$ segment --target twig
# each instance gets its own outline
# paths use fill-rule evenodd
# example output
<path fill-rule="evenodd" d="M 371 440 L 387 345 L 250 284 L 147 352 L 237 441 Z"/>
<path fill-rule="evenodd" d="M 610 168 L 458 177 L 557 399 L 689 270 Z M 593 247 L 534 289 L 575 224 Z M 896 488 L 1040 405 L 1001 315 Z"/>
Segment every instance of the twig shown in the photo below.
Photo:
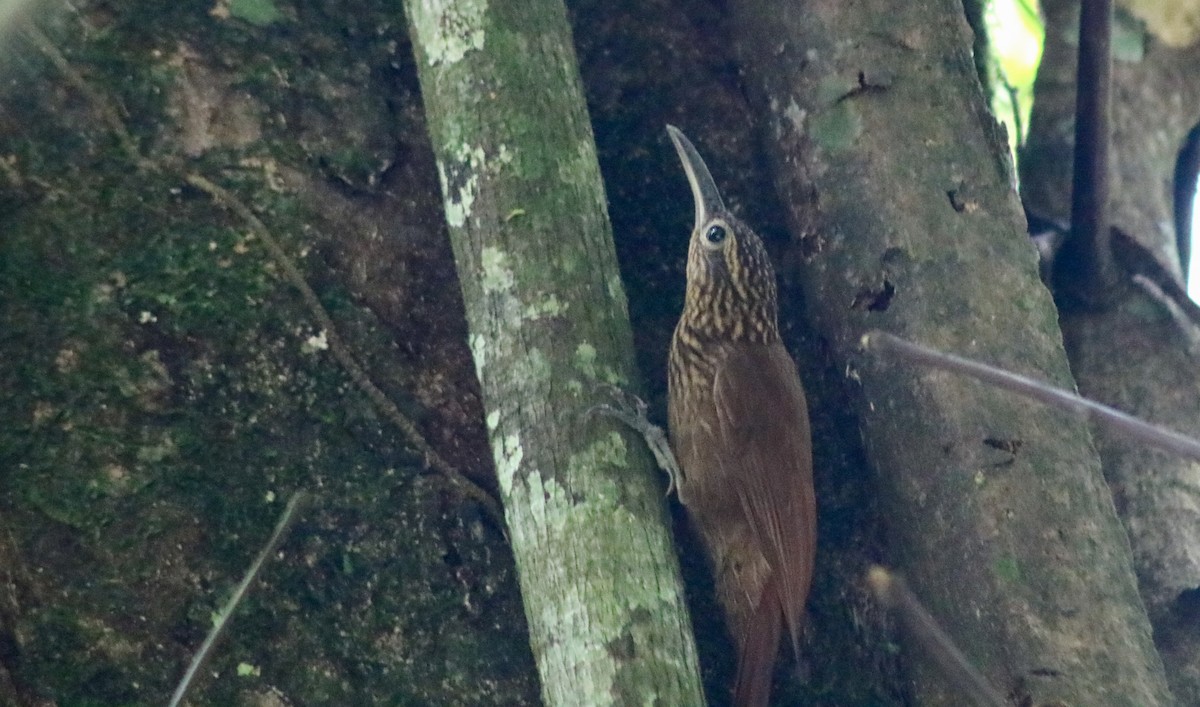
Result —
<path fill-rule="evenodd" d="M 191 173 L 184 176 L 186 182 L 209 195 L 214 201 L 246 222 L 267 247 L 272 256 L 282 269 L 288 282 L 299 291 L 308 309 L 324 333 L 330 350 L 354 383 L 407 438 L 409 443 L 425 460 L 427 465 L 441 475 L 461 492 L 481 505 L 500 529 L 505 528 L 503 513 L 495 499 L 482 488 L 467 478 L 427 443 L 416 427 L 369 377 L 337 333 L 332 319 L 302 274 L 266 225 L 243 203 L 228 191 L 200 175 Z"/>
<path fill-rule="evenodd" d="M 1148 423 L 1120 411 L 1037 380 L 913 343 L 887 333 L 871 331 L 862 338 L 863 349 L 888 352 L 914 363 L 959 373 L 1059 408 L 1091 415 L 1092 419 L 1115 432 L 1189 458 L 1200 460 L 1200 441 L 1177 432 Z"/>
<path fill-rule="evenodd" d="M 926 652 L 939 668 L 944 676 L 958 688 L 961 693 L 970 696 L 980 707 L 1006 707 L 1010 704 L 970 662 L 949 636 L 907 586 L 903 579 L 880 566 L 873 566 L 868 571 L 866 579 L 869 587 L 881 605 L 898 614 L 907 632 Z"/>
<path fill-rule="evenodd" d="M 1135 237 L 1114 226 L 1111 230 L 1114 255 L 1126 273 L 1132 274 L 1135 281 L 1139 274 L 1152 283 L 1167 297 L 1174 302 L 1175 308 L 1195 326 L 1200 328 L 1200 307 L 1189 296 L 1185 285 L 1179 276 L 1178 270 L 1164 264 L 1153 250 L 1140 243 Z"/>
<path fill-rule="evenodd" d="M 1200 327 L 1187 316 L 1182 307 L 1155 282 L 1147 276 L 1140 274 L 1135 274 L 1132 279 L 1133 283 L 1162 305 L 1167 311 L 1186 340 L 1188 353 L 1194 356 L 1200 353 Z"/>
<path fill-rule="evenodd" d="M 387 419 L 396 426 L 425 461 L 426 466 L 439 474 L 460 492 L 480 504 L 499 529 L 505 529 L 503 513 L 498 502 L 481 487 L 470 480 L 434 450 L 426 441 L 417 428 L 371 380 L 336 332 L 332 319 L 298 268 L 265 224 L 236 196 L 199 174 L 185 173 L 181 176 L 187 183 L 204 192 L 221 206 L 244 220 L 265 244 L 290 284 L 299 291 L 309 311 L 325 334 L 331 352 L 358 388 L 362 390 Z M 140 168 L 171 169 L 170 165 L 143 156 L 112 103 L 103 95 L 93 90 L 56 47 L 32 22 L 25 25 L 25 33 L 72 86 L 82 93 L 98 112 L 106 127 L 116 135 L 122 147 Z"/>
<path fill-rule="evenodd" d="M 74 68 L 48 37 L 31 21 L 25 21 L 22 28 L 24 33 L 37 48 L 76 90 L 80 92 L 97 111 L 105 125 L 117 138 L 123 150 L 142 168 L 152 163 L 142 155 L 135 142 L 125 126 L 113 103 L 94 90 Z"/>
<path fill-rule="evenodd" d="M 298 510 L 306 497 L 302 491 L 297 491 L 288 502 L 270 537 L 229 599 L 213 619 L 213 626 L 205 640 L 195 654 L 188 668 L 173 694 L 168 707 L 177 707 L 185 696 L 195 677 L 211 653 L 216 643 L 230 622 L 232 615 L 263 567 L 267 559 L 275 552 L 292 523 L 298 516 Z"/>

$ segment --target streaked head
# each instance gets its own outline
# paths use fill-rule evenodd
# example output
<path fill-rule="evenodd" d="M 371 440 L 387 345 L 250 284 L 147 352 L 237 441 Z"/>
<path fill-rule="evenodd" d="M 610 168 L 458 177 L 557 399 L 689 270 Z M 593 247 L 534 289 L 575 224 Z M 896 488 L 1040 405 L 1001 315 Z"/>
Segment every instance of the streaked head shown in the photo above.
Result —
<path fill-rule="evenodd" d="M 739 339 L 777 338 L 776 287 L 774 271 L 761 239 L 745 224 L 732 215 L 725 206 L 709 170 L 693 145 L 679 129 L 668 124 L 667 130 L 682 163 L 694 199 L 694 223 L 690 241 L 687 268 L 688 283 L 684 317 L 699 329 Z"/>

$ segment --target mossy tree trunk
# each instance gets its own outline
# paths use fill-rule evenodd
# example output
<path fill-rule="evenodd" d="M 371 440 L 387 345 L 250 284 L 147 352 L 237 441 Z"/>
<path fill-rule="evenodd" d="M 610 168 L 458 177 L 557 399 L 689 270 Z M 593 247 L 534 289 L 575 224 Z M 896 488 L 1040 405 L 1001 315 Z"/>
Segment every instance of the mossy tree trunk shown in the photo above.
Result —
<path fill-rule="evenodd" d="M 766 116 L 768 149 L 802 263 L 799 270 L 813 324 L 831 345 L 852 387 L 867 452 L 880 482 L 897 564 L 970 658 L 997 687 L 1020 703 L 1166 705 L 1171 701 L 1132 573 L 1130 552 L 1083 420 L 954 376 L 860 354 L 860 338 L 874 328 L 1072 387 L 1053 302 L 1038 279 L 1036 255 L 1024 231 L 1007 146 L 984 101 L 971 57 L 971 38 L 959 2 L 741 2 L 735 11 L 735 35 L 757 104 Z M 917 694 L 924 704 L 963 704 L 917 655 Z"/>
<path fill-rule="evenodd" d="M 294 703 L 525 704 L 537 701 L 537 680 L 507 544 L 476 509 L 439 482 L 323 350 L 322 332 L 246 225 L 175 175 L 143 170 L 120 146 L 90 97 L 35 44 L 12 32 L 0 92 L 0 318 L 0 480 L 0 703 L 161 703 L 294 487 L 314 489 L 316 504 L 293 530 L 215 655 L 195 701 L 260 705 L 282 695 Z M 1044 508 L 1062 502 L 1106 512 L 1078 424 L 951 378 L 856 358 L 856 335 L 875 325 L 1067 383 L 1044 294 L 1029 284 L 1032 256 L 1017 244 L 1018 218 L 966 59 L 957 3 L 869 3 L 852 17 L 831 3 L 809 3 L 779 58 L 783 71 L 810 48 L 817 87 L 802 73 L 796 110 L 762 111 L 766 65 L 750 60 L 753 107 L 744 95 L 722 19 L 711 2 L 571 2 L 644 370 L 661 398 L 666 347 L 680 304 L 691 199 L 661 126 L 676 122 L 699 144 L 728 199 L 782 257 L 784 329 L 812 396 L 822 533 L 809 627 L 811 680 L 780 692 L 812 705 L 904 704 L 887 633 L 854 581 L 866 562 L 897 556 L 919 591 L 996 682 L 1048 698 L 1095 657 L 1021 642 L 1046 603 L 1034 596 L 1028 611 L 1011 606 L 1040 574 L 1038 554 L 1062 550 L 1063 563 L 1100 558 L 1069 587 L 1047 574 L 1048 642 L 1093 619 L 1107 635 L 1085 647 L 1099 653 L 1139 619 L 1096 613 L 1135 611 L 1127 578 L 1103 583 L 1124 542 L 1103 522 L 1082 555 L 1067 553 L 1080 530 Z M 73 14 L 38 20 L 74 73 L 114 108 L 143 152 L 224 185 L 274 231 L 376 382 L 416 421 L 434 449 L 480 484 L 495 484 L 486 428 L 405 23 L 395 0 L 313 3 L 188 1 L 138 6 L 81 1 Z M 558 245 L 535 252 L 514 231 L 552 212 L 538 193 L 503 202 L 467 160 L 447 181 L 508 230 L 474 272 L 500 276 L 469 285 L 498 305 L 526 304 L 513 331 L 574 355 L 585 338 L 596 347 L 595 377 L 620 380 L 628 340 L 600 321 L 621 307 L 605 287 L 584 302 L 556 292 L 557 302 L 585 311 L 583 328 L 553 328 L 554 300 L 520 290 L 540 276 L 523 263 L 552 261 Z M 1191 413 L 1191 362 L 1173 348 L 1176 396 L 1167 394 L 1151 356 L 1176 335 L 1156 303 L 1131 299 L 1127 309 L 1155 330 L 1130 342 L 1106 333 L 1094 357 L 1123 372 L 1124 397 L 1179 411 L 1151 415 L 1176 426 Z M 586 399 L 568 407 L 560 389 L 535 400 L 571 413 L 526 430 L 502 408 L 496 424 L 520 439 L 526 481 L 534 442 L 552 425 L 578 425 L 584 445 L 611 461 L 618 432 L 633 467 L 641 445 L 604 421 L 582 426 L 572 415 L 592 401 L 587 349 L 560 381 L 579 381 Z M 681 533 L 712 696 L 722 695 L 733 670 L 718 610 L 703 594 L 708 569 Z M 826 168 L 777 202 L 753 129 L 757 113 L 805 121 L 809 141 L 765 140 L 770 159 Z M 1155 669 L 1138 633 L 1111 656 L 1111 680 L 1151 686 Z M 780 213 L 816 194 L 819 241 L 801 237 L 788 248 Z M 639 524 L 659 513 L 650 473 L 601 470 L 645 487 L 621 498 Z M 598 191 L 582 182 L 571 186 L 593 255 L 606 249 L 596 230 Z M 546 134 L 555 154 L 589 145 L 579 110 Z M 597 670 L 609 670 L 639 645 L 638 636 L 606 645 Z M 876 477 L 866 478 L 854 412 L 863 413 Z M 1130 194 L 1168 176 L 1157 166 L 1123 186 Z M 1150 395 L 1121 363 L 1134 357 L 1149 371 Z M 776 37 L 797 19 L 786 9 L 757 39 Z M 500 155 L 496 136 L 478 140 L 487 167 Z M 1149 72 L 1128 84 L 1170 98 Z M 580 272 L 609 282 L 613 269 L 588 260 Z M 939 678 L 917 673 L 918 693 L 936 697 Z M 1177 479 L 1170 461 L 1124 453 Z M 593 538 L 576 539 L 575 565 L 591 557 Z M 979 443 L 1022 441 L 1015 457 Z M 928 563 L 934 552 L 964 560 L 962 568 Z M 1137 223 L 1167 219 L 1161 198 Z M 555 476 L 543 489 L 565 490 L 579 478 Z M 578 494 L 580 510 L 597 510 L 597 495 Z M 881 497 L 892 538 L 877 532 Z M 543 483 L 566 466 L 538 463 Z M 972 534 L 988 520 L 998 529 L 988 540 Z M 1068 457 L 1081 476 L 1062 481 Z M 485 34 L 512 42 L 526 31 Z M 1051 111 L 1044 136 L 1062 129 Z"/>
<path fill-rule="evenodd" d="M 327 349 L 330 340 L 251 224 L 184 180 L 188 173 L 221 185 L 263 222 L 332 316 L 339 337 L 442 457 L 483 486 L 493 477 L 454 272 L 403 14 L 392 0 L 314 3 L 188 1 L 165 3 L 76 3 L 69 12 L 35 14 L 40 33 L 5 28 L 0 110 L 0 431 L 0 703 L 8 706 L 164 704 L 219 609 L 261 546 L 292 491 L 305 488 L 313 502 L 260 576 L 189 697 L 192 704 L 527 704 L 537 702 L 537 679 L 507 541 L 475 504 L 450 489 L 354 385 Z M 142 154 L 131 155 L 118 133 L 127 133 Z"/>
<path fill-rule="evenodd" d="M 407 5 L 429 123 L 465 305 L 475 366 L 482 388 L 488 428 L 545 700 L 549 704 L 631 704 L 653 698 L 663 704 L 698 704 L 703 701 L 691 629 L 658 483 L 642 441 L 612 421 L 586 417 L 585 410 L 608 397 L 600 385 L 630 386 L 634 380 L 632 340 L 592 136 L 565 11 L 559 0 L 514 2 L 411 2 Z"/>
<path fill-rule="evenodd" d="M 1111 163 L 1112 225 L 1136 241 L 1160 263 L 1165 274 L 1179 276 L 1174 198 L 1191 199 L 1193 184 L 1176 192 L 1171 183 L 1178 155 L 1190 131 L 1200 118 L 1200 79 L 1194 70 L 1200 60 L 1200 46 L 1187 21 L 1147 25 L 1118 7 L 1114 24 Z M 1200 623 L 1194 598 L 1200 582 L 1200 469 L 1195 462 L 1133 444 L 1099 429 L 1096 434 L 1105 473 L 1131 541 L 1139 583 L 1173 691 L 1180 704 L 1200 704 Z M 1138 263 L 1124 262 L 1122 280 L 1103 309 L 1084 309 L 1064 301 L 1061 323 L 1073 371 L 1083 394 L 1148 420 L 1194 435 L 1200 434 L 1200 362 L 1195 354 L 1195 325 L 1173 317 L 1167 301 L 1131 280 Z M 1065 221 L 1070 215 L 1072 134 L 1079 4 L 1058 0 L 1043 3 L 1046 13 L 1046 49 L 1036 85 L 1032 132 L 1021 158 L 1022 183 L 1029 203 L 1038 214 Z"/>

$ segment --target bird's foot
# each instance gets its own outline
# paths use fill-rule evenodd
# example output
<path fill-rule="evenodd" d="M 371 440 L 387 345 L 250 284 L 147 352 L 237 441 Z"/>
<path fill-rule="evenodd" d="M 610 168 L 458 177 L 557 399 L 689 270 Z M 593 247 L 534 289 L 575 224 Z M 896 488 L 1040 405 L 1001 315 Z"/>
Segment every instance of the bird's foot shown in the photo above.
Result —
<path fill-rule="evenodd" d="M 677 489 L 677 480 L 682 478 L 678 465 L 663 428 L 652 423 L 647 416 L 648 405 L 640 398 L 614 385 L 605 384 L 600 386 L 611 399 L 610 403 L 597 404 L 587 410 L 588 415 L 600 414 L 617 419 L 641 435 L 655 458 L 658 465 L 667 475 L 669 479 L 667 496 Z"/>

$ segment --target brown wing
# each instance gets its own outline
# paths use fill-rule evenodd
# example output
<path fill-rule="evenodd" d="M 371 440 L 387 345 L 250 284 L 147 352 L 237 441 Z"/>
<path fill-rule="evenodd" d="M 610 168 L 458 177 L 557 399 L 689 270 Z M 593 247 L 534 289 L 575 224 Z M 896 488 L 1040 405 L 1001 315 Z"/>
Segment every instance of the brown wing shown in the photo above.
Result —
<path fill-rule="evenodd" d="M 753 532 L 773 572 L 794 648 L 798 648 L 799 636 L 814 566 L 816 537 L 816 512 L 812 477 L 811 440 L 805 396 L 794 364 L 782 344 L 752 345 L 740 343 L 731 347 L 717 368 L 714 386 L 718 441 L 718 460 L 727 488 L 735 489 Z"/>

